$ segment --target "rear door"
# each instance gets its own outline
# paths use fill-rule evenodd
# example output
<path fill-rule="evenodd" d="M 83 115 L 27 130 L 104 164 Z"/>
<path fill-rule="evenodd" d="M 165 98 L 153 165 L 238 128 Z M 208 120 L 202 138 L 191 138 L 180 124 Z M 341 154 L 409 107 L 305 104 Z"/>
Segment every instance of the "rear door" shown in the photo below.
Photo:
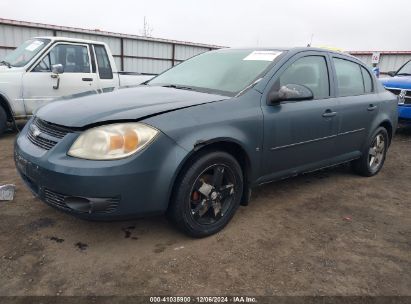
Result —
<path fill-rule="evenodd" d="M 32 114 L 36 109 L 52 100 L 60 97 L 84 92 L 96 89 L 96 73 L 92 73 L 90 55 L 90 48 L 87 44 L 63 42 L 58 42 L 52 46 L 52 48 L 44 54 L 34 66 L 27 72 L 23 75 L 23 97 L 26 109 L 28 115 Z M 62 64 L 64 69 L 62 74 L 54 74 L 51 70 L 54 64 Z"/>
<path fill-rule="evenodd" d="M 264 139 L 263 166 L 265 175 L 274 178 L 297 173 L 323 164 L 335 156 L 335 151 L 334 147 L 338 129 L 338 114 L 337 109 L 338 103 L 334 96 L 334 89 L 330 69 L 329 55 L 325 52 L 315 52 L 311 51 L 300 53 L 291 58 L 276 74 L 267 86 L 268 90 L 263 94 L 262 107 L 264 118 Z M 277 90 L 282 86 L 287 84 L 298 84 L 308 86 L 314 92 L 314 99 L 295 102 L 284 102 L 277 105 L 268 105 L 266 101 L 269 93 L 273 90 Z"/>
<path fill-rule="evenodd" d="M 377 116 L 379 109 L 379 102 L 378 97 L 374 92 L 374 85 L 373 80 L 368 70 L 358 63 L 350 60 L 342 56 L 333 55 L 332 59 L 336 88 L 337 97 L 339 102 L 338 109 L 340 116 L 340 123 L 337 141 L 337 148 L 340 154 L 349 156 L 351 153 L 355 157 L 360 152 L 368 133 L 373 120 Z"/>

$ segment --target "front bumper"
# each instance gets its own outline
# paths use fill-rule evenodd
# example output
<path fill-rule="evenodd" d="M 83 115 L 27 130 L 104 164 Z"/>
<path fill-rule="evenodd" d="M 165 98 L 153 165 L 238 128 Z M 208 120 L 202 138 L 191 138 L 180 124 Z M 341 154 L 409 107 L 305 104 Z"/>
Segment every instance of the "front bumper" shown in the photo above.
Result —
<path fill-rule="evenodd" d="M 150 214 L 156 214 L 164 212 L 167 208 L 173 182 L 180 164 L 187 153 L 171 139 L 162 133 L 146 148 L 132 156 L 124 159 L 109 161 L 95 161 L 79 159 L 67 156 L 67 151 L 80 133 L 69 133 L 56 145 L 48 151 L 33 144 L 27 137 L 29 122 L 20 134 L 16 140 L 14 157 L 17 170 L 30 190 L 44 202 L 63 211 L 75 214 L 83 218 L 103 220 L 129 218 Z"/>
<path fill-rule="evenodd" d="M 403 105 L 399 105 L 398 107 L 399 121 L 402 123 L 407 123 L 411 124 L 411 105 L 405 104 Z"/>

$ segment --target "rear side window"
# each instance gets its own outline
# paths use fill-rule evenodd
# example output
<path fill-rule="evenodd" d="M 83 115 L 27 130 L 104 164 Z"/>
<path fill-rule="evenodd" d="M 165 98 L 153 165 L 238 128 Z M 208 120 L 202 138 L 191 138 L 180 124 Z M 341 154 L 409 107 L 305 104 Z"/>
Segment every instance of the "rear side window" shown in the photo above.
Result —
<path fill-rule="evenodd" d="M 364 94 L 364 85 L 363 78 L 360 65 L 350 61 L 342 59 L 337 58 L 333 58 L 336 72 L 339 96 L 352 96 Z"/>
<path fill-rule="evenodd" d="M 113 73 L 105 47 L 100 45 L 94 45 L 94 47 L 96 55 L 97 62 L 99 74 L 100 79 L 112 79 L 113 77 Z"/>
<path fill-rule="evenodd" d="M 296 84 L 303 85 L 311 89 L 315 99 L 321 99 L 329 97 L 330 94 L 329 85 L 328 71 L 325 57 L 313 55 L 315 56 L 308 56 L 298 59 L 287 68 L 279 78 L 279 80 L 274 85 L 274 89 L 278 89 L 282 86 L 289 84 Z"/>
<path fill-rule="evenodd" d="M 364 85 L 365 93 L 369 93 L 373 92 L 373 82 L 370 73 L 363 67 L 361 67 L 362 76 L 363 76 Z"/>

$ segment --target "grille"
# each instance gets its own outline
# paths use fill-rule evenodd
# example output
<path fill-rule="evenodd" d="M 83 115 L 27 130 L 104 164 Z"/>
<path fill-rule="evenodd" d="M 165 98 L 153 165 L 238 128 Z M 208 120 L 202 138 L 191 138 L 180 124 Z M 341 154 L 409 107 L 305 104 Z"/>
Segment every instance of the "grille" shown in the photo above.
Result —
<path fill-rule="evenodd" d="M 81 211 L 70 208 L 65 202 L 65 199 L 70 196 L 68 196 L 58 193 L 46 188 L 43 188 L 43 195 L 42 195 L 46 203 L 47 203 L 58 208 L 73 212 L 77 212 L 81 213 Z M 113 212 L 117 209 L 119 203 L 119 199 L 117 198 L 109 198 L 105 199 L 101 199 L 103 200 L 111 202 L 102 210 L 100 210 L 92 211 L 93 214 L 105 214 Z M 96 198 L 95 201 L 101 200 Z"/>
<path fill-rule="evenodd" d="M 33 124 L 36 125 L 41 132 L 56 138 L 62 139 L 66 134 L 70 133 L 70 131 L 64 128 L 47 122 L 36 117 L 33 121 Z"/>
<path fill-rule="evenodd" d="M 405 104 L 411 104 L 411 90 L 406 90 L 405 98 L 404 103 Z M 385 88 L 389 91 L 398 96 L 401 92 L 401 89 L 399 89 Z"/>
<path fill-rule="evenodd" d="M 56 141 L 49 140 L 44 138 L 40 136 L 34 136 L 33 130 L 30 128 L 28 135 L 27 135 L 29 140 L 35 145 L 45 150 L 49 150 L 54 147 L 57 143 Z"/>
<path fill-rule="evenodd" d="M 30 125 L 29 130 L 27 136 L 30 141 L 35 145 L 45 150 L 49 150 L 55 146 L 58 142 L 61 139 L 71 131 L 64 128 L 47 122 L 35 117 Z M 47 138 L 45 137 L 51 137 L 54 139 Z"/>
<path fill-rule="evenodd" d="M 44 189 L 43 192 L 45 202 L 49 204 L 57 207 L 63 209 L 67 210 L 71 210 L 64 202 L 65 196 L 57 193 L 48 189 Z"/>

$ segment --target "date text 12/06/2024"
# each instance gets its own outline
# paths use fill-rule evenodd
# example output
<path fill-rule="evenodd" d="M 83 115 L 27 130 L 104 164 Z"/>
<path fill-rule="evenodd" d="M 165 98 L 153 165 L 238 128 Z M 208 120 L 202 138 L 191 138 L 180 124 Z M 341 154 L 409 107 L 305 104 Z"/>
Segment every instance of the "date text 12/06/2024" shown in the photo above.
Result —
<path fill-rule="evenodd" d="M 202 296 L 192 297 L 180 296 L 182 297 L 176 296 L 178 297 L 150 297 L 150 303 L 259 303 L 255 297 L 241 296 L 234 296 L 230 297 L 224 296 Z"/>

